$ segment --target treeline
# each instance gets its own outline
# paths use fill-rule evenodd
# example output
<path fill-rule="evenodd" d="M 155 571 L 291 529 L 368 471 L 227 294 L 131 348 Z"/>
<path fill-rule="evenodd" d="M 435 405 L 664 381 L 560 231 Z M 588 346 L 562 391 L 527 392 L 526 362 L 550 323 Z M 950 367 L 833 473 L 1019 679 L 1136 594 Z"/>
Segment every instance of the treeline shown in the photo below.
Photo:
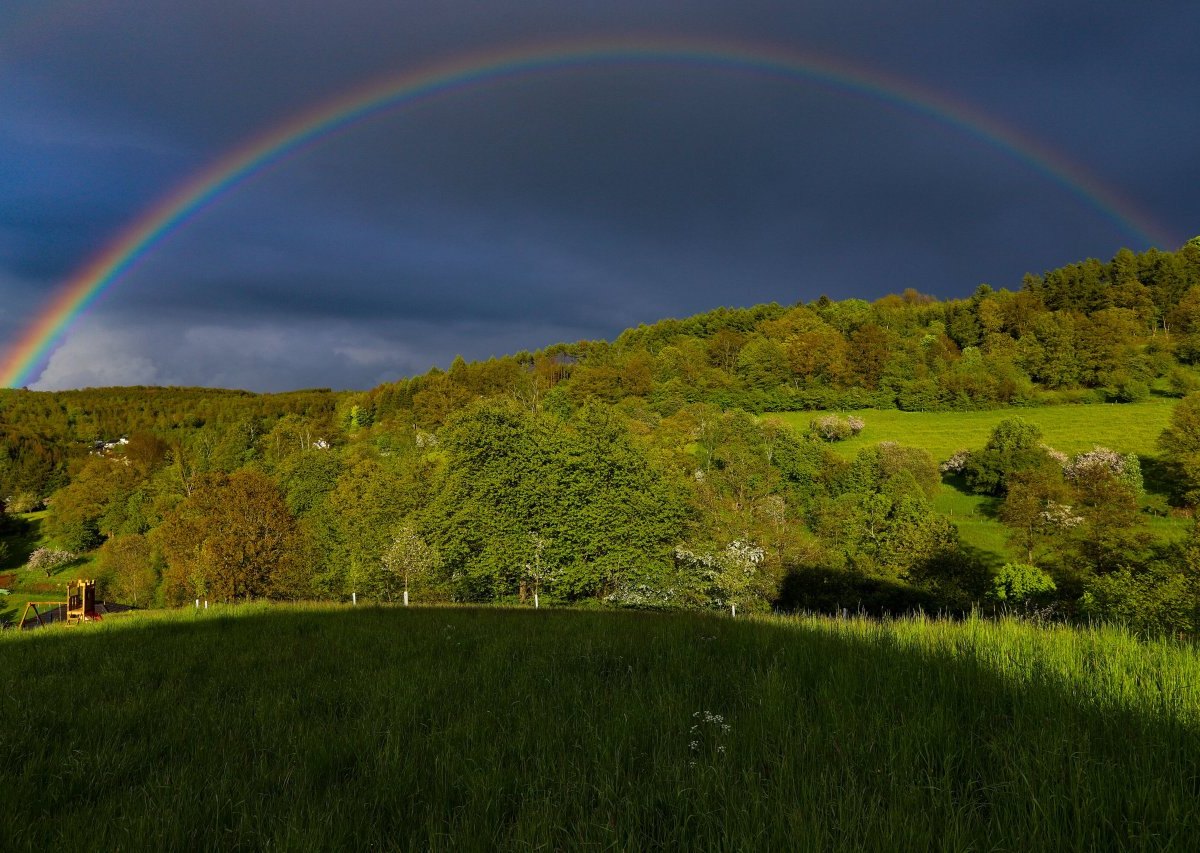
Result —
<path fill-rule="evenodd" d="M 591 401 L 614 403 L 638 397 L 664 416 L 690 403 L 707 402 L 754 412 L 896 406 L 908 410 L 957 410 L 1060 402 L 1129 401 L 1144 398 L 1155 380 L 1171 382 L 1180 393 L 1194 389 L 1191 371 L 1179 368 L 1200 362 L 1200 240 L 1195 239 L 1178 252 L 1120 252 L 1107 264 L 1091 260 L 1025 279 L 1022 288 L 1013 291 L 981 285 L 969 299 L 941 301 L 910 290 L 874 301 L 821 299 L 800 306 L 761 305 L 745 309 L 724 308 L 682 320 L 668 320 L 628 330 L 612 342 L 585 342 L 473 364 L 457 361 L 451 368 L 374 389 L 359 400 L 364 418 L 385 420 L 403 413 L 424 429 L 435 428 L 466 401 L 506 392 L 546 396 L 546 405 L 562 410 Z"/>
<path fill-rule="evenodd" d="M 911 291 L 869 303 L 856 299 L 721 310 L 629 330 L 612 342 L 584 342 L 449 368 L 359 393 L 313 391 L 266 395 L 197 389 L 105 389 L 47 394 L 16 390 L 0 394 L 0 491 L 16 511 L 48 503 L 47 530 L 59 546 L 77 554 L 99 547 L 103 580 L 127 601 L 176 603 L 196 598 L 402 596 L 477 601 L 549 599 L 653 607 L 866 607 L 874 610 L 963 609 L 982 603 L 1056 608 L 1060 613 L 1141 614 L 1144 624 L 1190 629 L 1194 605 L 1186 546 L 1150 542 L 1135 509 L 1140 480 L 1114 462 L 1081 480 L 1068 472 L 1091 462 L 1058 458 L 1018 425 L 943 469 L 922 450 L 884 443 L 846 463 L 827 449 L 841 425 L 829 421 L 801 435 L 756 412 L 877 406 L 942 409 L 1143 398 L 1153 385 L 1185 396 L 1197 386 L 1192 365 L 1200 354 L 1200 238 L 1178 252 L 1120 253 L 1108 264 L 1091 261 L 1032 277 L 1016 292 L 980 287 L 970 299 L 940 301 Z M 959 544 L 956 529 L 930 503 L 945 475 L 1000 497 L 1023 562 L 997 568 Z M 1187 485 L 1193 453 L 1180 445 L 1171 451 L 1184 503 L 1200 493 Z M 1114 509 L 1109 475 L 1134 497 Z M 1042 514 L 1063 515 L 1058 528 Z"/>

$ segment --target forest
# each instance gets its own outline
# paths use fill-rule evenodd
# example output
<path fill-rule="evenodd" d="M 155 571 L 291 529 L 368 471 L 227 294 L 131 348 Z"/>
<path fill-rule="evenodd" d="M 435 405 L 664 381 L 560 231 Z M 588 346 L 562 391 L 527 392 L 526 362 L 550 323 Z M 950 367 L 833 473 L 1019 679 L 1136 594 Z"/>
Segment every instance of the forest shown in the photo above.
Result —
<path fill-rule="evenodd" d="M 1152 632 L 1193 632 L 1200 622 L 1200 531 L 1167 537 L 1149 527 L 1147 490 L 1162 496 L 1160 513 L 1189 520 L 1200 497 L 1200 237 L 1175 252 L 1120 250 L 1110 262 L 1088 260 L 1026 278 L 1009 289 L 981 285 L 967 298 L 940 300 L 911 289 L 870 302 L 852 299 L 728 309 L 631 328 L 612 341 L 581 341 L 438 370 L 364 391 L 307 390 L 276 394 L 191 388 L 108 388 L 58 392 L 0 391 L 0 490 L 5 506 L 1 567 L 43 573 L 49 582 L 87 571 L 110 598 L 141 607 L 243 599 L 516 602 L 643 608 L 965 613 L 974 609 L 1017 611 L 1058 619 L 1110 619 Z M 1052 447 L 1022 413 L 1043 406 L 1072 407 L 1086 441 L 1090 411 L 1157 399 L 1177 401 L 1154 448 L 1134 453 L 1101 448 L 1069 454 Z M 873 427 L 863 409 L 940 412 L 1010 409 L 985 441 L 942 458 L 900 441 L 871 442 L 849 459 L 834 448 Z M 985 496 L 1007 536 L 1003 560 L 964 545 L 954 520 L 933 507 L 946 484 L 964 494 Z M 38 547 L 23 549 L 38 524 Z"/>

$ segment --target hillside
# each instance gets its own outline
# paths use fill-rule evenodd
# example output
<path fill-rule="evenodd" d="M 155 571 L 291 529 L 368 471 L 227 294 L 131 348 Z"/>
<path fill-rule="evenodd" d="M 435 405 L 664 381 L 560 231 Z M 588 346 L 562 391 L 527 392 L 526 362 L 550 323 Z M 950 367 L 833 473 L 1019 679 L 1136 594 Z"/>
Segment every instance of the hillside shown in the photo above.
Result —
<path fill-rule="evenodd" d="M 854 299 L 728 309 L 628 330 L 612 342 L 581 342 L 438 370 L 363 392 L 302 391 L 273 395 L 202 389 L 90 389 L 49 394 L 17 390 L 0 393 L 0 491 L 6 503 L 3 567 L 17 571 L 18 597 L 35 593 L 26 563 L 36 546 L 65 552 L 49 580 L 88 566 L 107 597 L 161 605 L 254 598 L 394 601 L 408 591 L 422 600 L 507 603 L 546 602 L 662 609 L 836 609 L 849 603 L 878 613 L 1028 606 L 1069 618 L 1117 618 L 1147 630 L 1191 630 L 1200 623 L 1200 543 L 1189 521 L 1200 494 L 1200 370 L 1200 240 L 1176 252 L 1118 253 L 1109 264 L 1091 260 L 1027 278 L 1016 291 L 981 286 L 968 298 L 942 301 L 911 291 L 870 302 Z M 808 424 L 821 411 L 848 430 L 834 442 Z M 857 437 L 844 414 L 859 411 Z"/>

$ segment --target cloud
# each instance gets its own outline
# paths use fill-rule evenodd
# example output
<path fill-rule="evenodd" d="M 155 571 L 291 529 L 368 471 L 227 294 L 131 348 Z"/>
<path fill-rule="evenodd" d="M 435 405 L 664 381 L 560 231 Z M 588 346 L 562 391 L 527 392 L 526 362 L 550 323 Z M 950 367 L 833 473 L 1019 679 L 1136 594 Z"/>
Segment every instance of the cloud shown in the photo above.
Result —
<path fill-rule="evenodd" d="M 980 281 L 1015 287 L 1023 275 L 1089 256 L 1107 257 L 1136 239 L 1088 203 L 1018 159 L 948 124 L 880 99 L 723 68 L 652 65 L 578 69 L 461 89 L 375 117 L 311 146 L 214 199 L 127 271 L 52 357 L 41 386 L 155 381 L 271 389 L 318 385 L 363 387 L 464 356 L 480 357 L 585 337 L 612 336 L 627 326 L 730 304 L 883 294 L 910 286 L 945 296 L 969 294 Z M 621 35 L 729 38 L 844 58 L 945 93 L 1033 136 L 1156 213 L 1181 239 L 1200 230 L 1200 198 L 1193 191 L 1200 112 L 1187 109 L 1200 65 L 1193 43 L 1200 7 L 1173 1 L 1130 15 L 1080 2 L 1019 2 L 967 8 L 925 1 L 905 4 L 696 0 L 681 23 L 678 3 L 655 0 L 555 3 L 544 0 L 293 2 L 223 0 L 166 6 L 153 0 L 112 0 L 76 18 L 51 2 L 20 7 L 21 45 L 7 45 L 0 27 L 0 291 L 0 333 L 9 341 L 48 293 L 158 199 L 245 139 L 332 95 L 431 61 L 519 44 Z"/>
<path fill-rule="evenodd" d="M 143 384 L 181 386 L 203 385 L 264 391 L 279 391 L 302 387 L 364 388 L 425 371 L 436 363 L 448 364 L 458 353 L 470 358 L 486 358 L 518 351 L 534 340 L 546 344 L 559 340 L 568 329 L 528 323 L 500 329 L 490 324 L 464 323 L 436 328 L 425 325 L 384 321 L 372 325 L 312 321 L 282 325 L 274 322 L 230 323 L 171 323 L 167 318 L 132 324 L 112 318 L 89 317 L 54 351 L 39 379 L 29 387 L 39 390 Z"/>

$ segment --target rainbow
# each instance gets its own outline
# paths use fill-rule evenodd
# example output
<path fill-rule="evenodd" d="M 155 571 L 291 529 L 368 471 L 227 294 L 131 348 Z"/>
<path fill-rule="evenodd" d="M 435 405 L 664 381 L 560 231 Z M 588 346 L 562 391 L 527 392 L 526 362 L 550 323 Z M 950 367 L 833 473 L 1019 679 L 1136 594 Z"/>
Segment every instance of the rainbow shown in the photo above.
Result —
<path fill-rule="evenodd" d="M 657 38 L 649 41 L 617 40 L 556 43 L 459 57 L 360 86 L 299 114 L 237 146 L 145 210 L 62 286 L 0 361 L 0 386 L 17 387 L 27 384 L 77 318 L 139 260 L 207 206 L 251 176 L 346 128 L 396 107 L 498 81 L 572 69 L 617 65 L 695 65 L 819 84 L 896 105 L 958 129 L 1006 153 L 1052 179 L 1101 212 L 1144 244 L 1171 245 L 1147 217 L 1071 161 L 975 108 L 892 75 L 886 76 L 825 57 L 795 54 L 768 47 L 738 43 Z"/>

